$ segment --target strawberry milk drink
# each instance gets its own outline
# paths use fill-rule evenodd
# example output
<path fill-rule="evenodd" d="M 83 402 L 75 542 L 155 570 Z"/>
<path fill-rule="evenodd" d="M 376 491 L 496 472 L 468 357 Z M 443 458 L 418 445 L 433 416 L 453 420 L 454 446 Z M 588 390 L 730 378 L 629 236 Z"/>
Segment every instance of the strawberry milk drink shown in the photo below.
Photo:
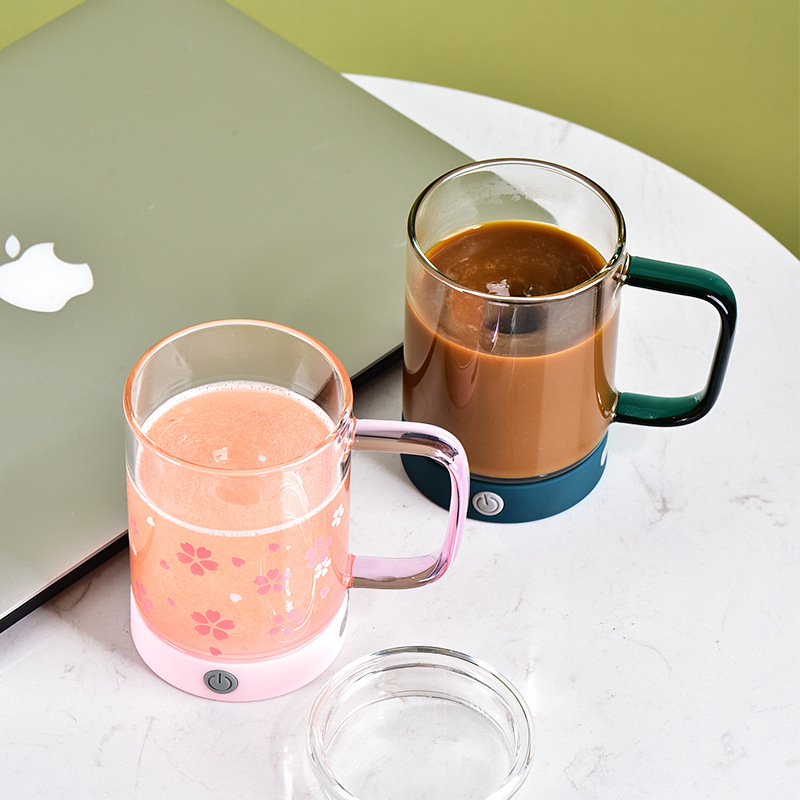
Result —
<path fill-rule="evenodd" d="M 128 497 L 133 639 L 145 662 L 165 680 L 192 694 L 226 700 L 258 699 L 288 692 L 314 679 L 330 665 L 342 646 L 346 627 L 347 592 L 350 587 L 407 588 L 441 578 L 455 552 L 466 510 L 468 470 L 461 446 L 452 436 L 434 426 L 353 419 L 350 382 L 334 355 L 310 338 L 282 326 L 247 320 L 210 323 L 177 333 L 150 349 L 134 367 L 126 387 Z M 453 501 L 442 551 L 412 558 L 389 559 L 354 556 L 348 550 L 350 457 L 352 447 L 428 454 L 453 475 Z"/>

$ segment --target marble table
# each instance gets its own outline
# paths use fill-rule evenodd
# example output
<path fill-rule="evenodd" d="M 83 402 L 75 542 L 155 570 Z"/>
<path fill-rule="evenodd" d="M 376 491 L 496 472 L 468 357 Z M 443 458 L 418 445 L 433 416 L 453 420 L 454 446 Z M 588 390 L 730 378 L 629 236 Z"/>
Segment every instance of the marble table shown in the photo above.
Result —
<path fill-rule="evenodd" d="M 432 86 L 353 75 L 351 79 L 475 158 L 521 156 L 557 161 L 587 174 L 609 190 L 624 210 L 634 254 L 707 267 L 726 277 L 739 298 L 740 321 L 729 371 L 719 402 L 707 418 L 678 430 L 612 425 L 608 466 L 599 488 L 578 506 L 546 521 L 506 526 L 468 520 L 460 554 L 446 578 L 424 589 L 403 592 L 351 591 L 351 631 L 335 668 L 380 648 L 411 644 L 437 645 L 463 651 L 492 664 L 521 690 L 534 712 L 537 743 L 529 778 L 517 797 L 556 800 L 599 798 L 798 798 L 800 638 L 798 367 L 800 263 L 747 217 L 696 183 L 640 152 L 568 122 L 497 100 Z M 0 635 L 0 796 L 12 798 L 320 798 L 303 753 L 305 718 L 323 679 L 287 697 L 247 704 L 211 702 L 183 694 L 159 680 L 140 661 L 129 638 L 127 556 L 120 555 Z M 715 314 L 698 301 L 678 300 L 630 288 L 624 299 L 617 385 L 624 390 L 682 394 L 702 385 L 716 331 Z M 354 458 L 352 533 L 354 551 L 413 552 L 439 541 L 445 512 L 419 497 L 392 456 L 357 454 Z M 396 418 L 400 410 L 400 373 L 395 367 L 358 391 L 357 415 Z"/>

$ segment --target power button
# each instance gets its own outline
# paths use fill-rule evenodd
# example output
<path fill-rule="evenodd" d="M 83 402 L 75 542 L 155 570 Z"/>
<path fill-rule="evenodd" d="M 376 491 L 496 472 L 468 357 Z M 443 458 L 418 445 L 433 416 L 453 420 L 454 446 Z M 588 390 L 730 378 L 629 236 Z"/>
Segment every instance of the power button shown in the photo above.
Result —
<path fill-rule="evenodd" d="M 499 495 L 493 492 L 487 491 L 482 491 L 476 493 L 472 498 L 472 504 L 474 509 L 480 514 L 487 516 L 494 516 L 498 514 L 503 510 L 504 504 L 503 498 Z"/>
<path fill-rule="evenodd" d="M 233 674 L 223 670 L 211 670 L 204 675 L 204 682 L 208 689 L 218 694 L 227 694 L 232 692 L 238 687 L 238 680 Z"/>

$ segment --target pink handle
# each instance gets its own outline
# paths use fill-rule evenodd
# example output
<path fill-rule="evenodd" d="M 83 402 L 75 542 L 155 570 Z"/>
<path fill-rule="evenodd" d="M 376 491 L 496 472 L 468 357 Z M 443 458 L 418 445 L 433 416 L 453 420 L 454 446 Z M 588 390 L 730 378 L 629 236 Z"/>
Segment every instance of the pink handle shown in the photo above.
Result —
<path fill-rule="evenodd" d="M 456 437 L 439 427 L 427 424 L 374 420 L 356 420 L 354 448 L 368 451 L 406 453 L 430 457 L 447 468 L 451 479 L 451 495 L 447 531 L 441 551 L 427 555 L 399 558 L 351 556 L 349 585 L 355 588 L 372 588 L 399 589 L 420 586 L 437 580 L 445 573 L 457 551 L 466 515 L 469 495 L 469 467 L 463 447 Z"/>

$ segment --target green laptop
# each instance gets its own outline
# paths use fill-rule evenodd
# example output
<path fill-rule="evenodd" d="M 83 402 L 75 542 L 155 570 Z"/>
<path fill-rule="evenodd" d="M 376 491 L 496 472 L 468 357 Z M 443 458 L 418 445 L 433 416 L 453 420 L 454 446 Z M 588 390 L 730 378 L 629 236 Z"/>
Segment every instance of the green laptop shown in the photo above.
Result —
<path fill-rule="evenodd" d="M 402 341 L 405 219 L 411 203 L 428 181 L 469 159 L 221 0 L 90 0 L 0 52 L 0 375 L 0 508 L 0 631 L 126 544 L 125 483 L 121 399 L 125 377 L 140 354 L 163 336 L 197 322 L 224 318 L 258 318 L 284 323 L 312 335 L 337 353 L 354 379 L 363 379 L 397 354 Z"/>

